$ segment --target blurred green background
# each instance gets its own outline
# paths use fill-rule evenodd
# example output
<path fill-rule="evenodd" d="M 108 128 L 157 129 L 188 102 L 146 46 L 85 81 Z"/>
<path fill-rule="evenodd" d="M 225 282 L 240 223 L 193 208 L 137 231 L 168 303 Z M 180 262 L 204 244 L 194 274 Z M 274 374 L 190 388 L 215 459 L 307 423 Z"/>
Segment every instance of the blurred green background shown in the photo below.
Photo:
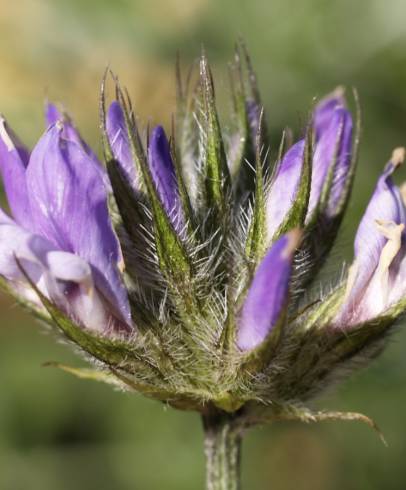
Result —
<path fill-rule="evenodd" d="M 341 84 L 359 89 L 363 113 L 363 135 L 359 168 L 354 195 L 329 270 L 336 270 L 338 261 L 350 260 L 353 234 L 378 174 L 394 146 L 406 145 L 406 5 L 404 0 L 347 0 L 331 1 L 249 0 L 134 0 L 0 0 L 0 109 L 27 144 L 32 145 L 43 129 L 42 104 L 45 96 L 64 102 L 89 142 L 100 152 L 97 112 L 98 87 L 104 67 L 109 63 L 129 88 L 141 120 L 169 123 L 174 106 L 173 64 L 178 48 L 186 65 L 192 61 L 204 43 L 214 69 L 221 98 L 226 92 L 226 63 L 231 57 L 235 40 L 240 35 L 246 40 L 255 64 L 275 145 L 285 124 L 299 129 L 313 100 Z M 114 392 L 104 386 L 72 378 L 66 374 L 40 366 L 44 361 L 55 360 L 79 366 L 84 363 L 2 296 L 0 331 L 0 490 L 203 489 L 204 465 L 200 423 L 196 415 L 177 412 L 151 401 Z M 403 321 L 383 356 L 369 368 L 317 403 L 318 407 L 364 412 L 376 419 L 390 444 L 386 449 L 368 428 L 354 423 L 326 423 L 312 426 L 286 423 L 250 432 L 243 447 L 243 488 L 251 490 L 350 490 L 375 489 L 400 490 L 406 488 L 406 333 Z"/>

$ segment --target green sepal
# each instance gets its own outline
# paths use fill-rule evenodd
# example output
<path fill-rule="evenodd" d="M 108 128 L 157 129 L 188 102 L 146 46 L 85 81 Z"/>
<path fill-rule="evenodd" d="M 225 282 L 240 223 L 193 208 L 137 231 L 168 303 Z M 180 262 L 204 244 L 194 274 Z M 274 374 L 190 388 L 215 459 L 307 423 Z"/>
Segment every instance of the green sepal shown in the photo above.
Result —
<path fill-rule="evenodd" d="M 252 264 L 254 270 L 265 253 L 266 247 L 265 195 L 263 163 L 261 159 L 261 142 L 262 112 L 261 114 L 257 136 L 256 149 L 255 186 L 253 208 L 253 213 L 245 247 L 245 252 L 247 257 Z"/>
<path fill-rule="evenodd" d="M 183 177 L 187 187 L 198 193 L 198 183 L 200 178 L 196 164 L 199 157 L 200 129 L 195 116 L 201 112 L 200 81 L 192 80 L 194 72 L 194 65 L 191 66 L 187 74 L 185 82 L 183 84 L 181 72 L 179 56 L 178 55 L 176 66 L 176 137 L 175 141 L 176 145 L 176 151 L 182 170 Z M 190 191 L 191 200 L 195 203 L 199 196 L 193 195 Z M 191 88 L 192 82 L 194 86 Z"/>
<path fill-rule="evenodd" d="M 172 225 L 160 200 L 151 176 L 148 164 L 139 133 L 132 115 L 132 110 L 124 96 L 121 87 L 117 86 L 118 99 L 123 109 L 128 133 L 130 139 L 133 156 L 140 170 L 149 199 L 153 218 L 155 242 L 160 267 L 166 276 L 170 288 L 180 294 L 188 303 L 193 302 L 192 285 L 192 269 L 191 262 L 186 250 Z"/>
<path fill-rule="evenodd" d="M 176 149 L 175 137 L 173 136 L 170 141 L 170 145 L 171 157 L 174 165 L 176 178 L 177 180 L 179 196 L 182 204 L 182 207 L 187 226 L 188 236 L 192 236 L 197 227 L 196 219 L 191 202 L 191 198 L 187 189 L 187 186 L 180 159 L 179 159 L 177 154 Z M 174 128 L 172 132 L 174 133 Z"/>
<path fill-rule="evenodd" d="M 114 156 L 107 133 L 106 124 L 106 83 L 109 70 L 110 69 L 106 68 L 103 76 L 100 88 L 99 103 L 99 116 L 101 132 L 102 140 L 102 144 L 104 157 L 106 162 L 113 160 Z"/>
<path fill-rule="evenodd" d="M 205 157 L 204 180 L 207 206 L 214 209 L 224 215 L 227 211 L 231 188 L 231 179 L 228 167 L 224 144 L 215 102 L 214 86 L 211 72 L 205 55 L 203 52 L 200 62 L 200 74 L 204 113 L 205 149 Z"/>
<path fill-rule="evenodd" d="M 230 81 L 232 98 L 233 118 L 236 133 L 233 138 L 238 138 L 238 142 L 233 140 L 232 143 L 234 147 L 232 154 L 233 158 L 230 162 L 230 172 L 233 179 L 237 202 L 239 197 L 253 191 L 255 186 L 255 174 L 253 166 L 256 158 L 256 146 L 255 138 L 253 138 L 249 120 L 248 107 L 249 101 L 244 83 L 243 68 L 241 62 L 240 50 L 237 48 L 235 52 L 235 62 L 229 65 Z"/>
<path fill-rule="evenodd" d="M 105 368 L 105 370 L 84 368 L 78 368 L 52 361 L 43 364 L 44 367 L 54 367 L 73 375 L 80 379 L 102 382 L 119 388 L 124 391 L 137 392 L 154 399 L 165 401 L 176 396 L 175 392 L 168 391 L 164 388 L 161 388 L 138 381 L 121 372 L 117 369 L 112 367 Z"/>
<path fill-rule="evenodd" d="M 247 74 L 249 91 L 246 96 L 251 100 L 260 108 L 262 108 L 263 113 L 260 133 L 261 137 L 260 138 L 264 148 L 266 152 L 270 147 L 269 135 L 266 120 L 263 103 L 261 98 L 256 74 L 252 64 L 251 58 L 246 45 L 244 41 L 240 39 L 237 45 L 237 50 L 239 51 L 240 55 L 244 57 Z"/>
<path fill-rule="evenodd" d="M 387 446 L 386 441 L 381 431 L 375 421 L 371 418 L 361 413 L 355 412 L 327 411 L 315 411 L 301 405 L 287 404 L 281 404 L 276 402 L 269 406 L 252 403 L 247 404 L 245 408 L 245 413 L 242 419 L 242 423 L 246 428 L 259 425 L 263 425 L 280 421 L 296 421 L 306 423 L 317 423 L 327 421 L 352 421 L 361 422 L 367 425 L 374 430 L 381 440 L 384 445 Z"/>
<path fill-rule="evenodd" d="M 315 303 L 314 305 L 307 308 L 300 314 L 290 321 L 295 323 L 295 329 L 302 331 L 308 331 L 313 328 L 318 329 L 322 329 L 329 325 L 342 303 L 345 297 L 346 291 L 346 285 L 340 285 L 325 298 Z"/>
<path fill-rule="evenodd" d="M 37 287 L 33 282 L 20 263 L 16 258 L 17 265 L 29 284 L 35 292 L 46 310 L 49 314 L 53 322 L 66 337 L 96 359 L 105 363 L 110 366 L 118 366 L 122 369 L 126 369 L 133 374 L 139 370 L 140 374 L 143 373 L 156 378 L 163 377 L 160 368 L 156 362 L 146 356 L 142 344 L 139 346 L 128 343 L 117 337 L 112 338 L 100 335 L 78 325 L 49 300 Z"/>
<path fill-rule="evenodd" d="M 131 186 L 121 167 L 115 159 L 106 161 L 106 165 L 110 182 L 112 186 L 114 198 L 119 212 L 122 224 L 131 239 L 136 242 L 140 240 L 140 229 L 144 219 L 144 213 L 142 209 L 140 197 L 139 197 Z"/>
<path fill-rule="evenodd" d="M 128 390 L 128 385 L 124 383 L 111 372 L 94 369 L 86 368 L 79 368 L 63 364 L 53 361 L 48 361 L 41 365 L 44 367 L 52 367 L 57 368 L 63 371 L 73 375 L 80 379 L 83 379 L 101 382 L 118 387 L 124 390 Z"/>
<path fill-rule="evenodd" d="M 395 323 L 406 311 L 406 298 L 402 298 L 400 301 L 393 305 L 382 314 L 367 321 L 347 328 L 343 327 L 343 338 L 338 338 L 333 350 L 338 355 L 344 358 L 350 356 L 352 356 L 363 350 L 380 343 Z"/>
<path fill-rule="evenodd" d="M 27 300 L 16 292 L 9 283 L 4 277 L 0 275 L 0 290 L 6 294 L 10 296 L 25 310 L 39 320 L 48 324 L 49 325 L 53 325 L 52 319 L 46 310 L 42 309 L 37 305 Z"/>
<path fill-rule="evenodd" d="M 274 391 L 277 397 L 283 399 L 307 399 L 317 394 L 328 384 L 333 380 L 348 376 L 351 371 L 367 363 L 381 351 L 388 333 L 399 317 L 406 309 L 406 299 L 403 299 L 380 316 L 358 325 L 347 326 L 332 325 L 332 318 L 337 312 L 337 307 L 343 300 L 343 288 L 339 288 L 324 305 L 317 309 L 318 319 L 314 318 L 311 328 L 298 328 L 298 324 L 292 324 L 288 332 L 282 348 L 290 347 L 291 354 L 283 359 L 284 364 L 289 367 L 279 379 Z"/>
<path fill-rule="evenodd" d="M 240 370 L 242 376 L 246 376 L 249 378 L 265 369 L 269 364 L 276 351 L 281 340 L 287 317 L 287 308 L 288 302 L 286 301 L 277 321 L 268 335 L 257 347 L 246 352 L 240 354 L 239 370 Z"/>
<path fill-rule="evenodd" d="M 272 237 L 272 242 L 276 241 L 281 235 L 296 227 L 303 228 L 307 212 L 310 195 L 311 185 L 313 150 L 313 133 L 310 127 L 309 127 L 306 135 L 304 148 L 302 165 L 299 183 L 295 198 L 289 211 L 278 229 Z M 270 186 L 274 184 L 275 180 L 271 179 Z M 274 176 L 277 175 L 277 170 L 275 170 Z M 281 164 L 282 160 L 281 158 L 278 163 Z"/>

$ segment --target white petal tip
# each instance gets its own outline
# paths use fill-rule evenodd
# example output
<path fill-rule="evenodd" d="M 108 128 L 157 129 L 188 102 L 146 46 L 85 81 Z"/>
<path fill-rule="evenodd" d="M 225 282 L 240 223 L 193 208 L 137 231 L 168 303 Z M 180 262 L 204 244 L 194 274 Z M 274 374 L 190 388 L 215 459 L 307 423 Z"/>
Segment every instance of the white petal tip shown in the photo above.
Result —
<path fill-rule="evenodd" d="M 3 116 L 0 115 L 0 137 L 9 152 L 15 150 L 15 145 L 10 135 L 6 126 L 6 121 Z"/>
<path fill-rule="evenodd" d="M 341 86 L 336 87 L 334 91 L 333 91 L 331 95 L 334 97 L 339 98 L 343 98 L 345 95 L 345 87 L 340 85 Z"/>
<path fill-rule="evenodd" d="M 391 161 L 395 168 L 399 166 L 403 163 L 405 159 L 406 151 L 404 147 L 399 147 L 395 149 L 394 149 L 392 153 Z"/>

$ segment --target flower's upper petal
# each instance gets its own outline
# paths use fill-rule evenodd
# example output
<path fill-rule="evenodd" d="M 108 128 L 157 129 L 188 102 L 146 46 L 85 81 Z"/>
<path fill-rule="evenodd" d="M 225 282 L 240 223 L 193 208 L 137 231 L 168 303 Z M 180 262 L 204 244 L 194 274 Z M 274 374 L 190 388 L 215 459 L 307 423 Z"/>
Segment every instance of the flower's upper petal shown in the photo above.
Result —
<path fill-rule="evenodd" d="M 132 153 L 131 146 L 123 110 L 118 101 L 113 101 L 108 109 L 106 119 L 106 130 L 109 141 L 114 157 L 120 165 L 129 182 L 134 189 L 138 189 L 136 168 Z"/>
<path fill-rule="evenodd" d="M 291 147 L 280 162 L 277 169 L 276 174 L 267 197 L 266 204 L 266 225 L 267 229 L 268 243 L 270 242 L 274 234 L 282 223 L 285 217 L 289 211 L 296 196 L 300 180 L 303 162 L 303 156 L 305 141 L 301 140 Z"/>
<path fill-rule="evenodd" d="M 344 95 L 344 91 L 342 87 L 338 87 L 334 92 L 328 95 L 319 101 L 314 110 L 313 119 L 313 125 L 315 133 L 316 140 L 319 140 L 330 125 L 332 116 L 337 108 L 345 106 Z"/>
<path fill-rule="evenodd" d="M 57 123 L 58 121 L 63 124 L 62 136 L 66 139 L 75 143 L 82 147 L 94 164 L 96 169 L 100 174 L 105 184 L 106 188 L 110 190 L 111 186 L 105 169 L 100 162 L 97 156 L 81 136 L 78 130 L 68 115 L 59 111 L 59 109 L 53 104 L 47 101 L 45 108 L 45 116 L 48 127 Z"/>
<path fill-rule="evenodd" d="M 179 192 L 175 170 L 170 152 L 169 144 L 165 134 L 164 130 L 160 125 L 153 129 L 149 145 L 148 158 L 151 174 L 161 202 L 175 229 L 179 232 L 182 228 L 184 224 L 183 214 L 181 204 L 179 197 Z"/>
<path fill-rule="evenodd" d="M 31 216 L 29 202 L 26 185 L 26 168 L 29 158 L 29 154 L 27 150 L 8 127 L 4 119 L 0 117 L 0 169 L 10 209 L 16 221 L 23 226 L 30 228 Z"/>
<path fill-rule="evenodd" d="M 336 92 L 322 101 L 315 109 L 313 123 L 316 139 L 316 145 L 313 160 L 311 190 L 307 217 L 310 217 L 318 203 L 331 166 L 335 164 L 332 186 L 325 211 L 329 215 L 333 215 L 339 203 L 346 181 L 351 161 L 352 141 L 352 118 L 350 112 L 346 109 L 343 97 Z"/>
<path fill-rule="evenodd" d="M 392 221 L 398 224 L 405 223 L 406 215 L 405 208 L 398 187 L 394 185 L 391 175 L 399 163 L 395 153 L 393 158 L 387 165 L 383 173 L 378 180 L 376 187 L 361 221 L 357 231 L 354 244 L 355 260 L 362 264 L 362 268 L 365 272 L 359 276 L 361 282 L 361 277 L 365 278 L 370 275 L 377 266 L 382 249 L 388 239 L 379 231 L 376 225 L 376 221 L 388 222 Z"/>
<path fill-rule="evenodd" d="M 238 319 L 237 346 L 244 351 L 252 349 L 259 345 L 268 335 L 277 322 L 286 304 L 291 273 L 291 266 L 293 255 L 300 238 L 300 231 L 293 230 L 276 241 L 260 264 L 256 272 L 247 294 Z"/>
<path fill-rule="evenodd" d="M 403 161 L 404 155 L 403 151 L 395 150 L 391 160 L 386 166 L 384 171 L 378 180 L 375 190 L 360 223 L 356 234 L 354 246 L 355 258 L 348 281 L 347 292 L 342 310 L 339 316 L 341 319 L 350 318 L 366 317 L 371 311 L 375 311 L 375 306 L 382 303 L 377 297 L 387 298 L 390 291 L 383 291 L 383 285 L 388 289 L 393 281 L 390 276 L 390 265 L 397 260 L 396 256 L 401 246 L 401 238 L 406 220 L 406 210 L 401 197 L 399 189 L 392 181 L 391 175 L 398 165 Z M 378 284 L 382 294 L 378 295 L 372 292 L 377 291 Z M 382 310 L 383 306 L 378 309 Z"/>
<path fill-rule="evenodd" d="M 46 238 L 58 248 L 78 255 L 92 266 L 97 287 L 116 309 L 124 321 L 130 322 L 130 311 L 127 297 L 117 265 L 122 258 L 118 242 L 113 230 L 108 212 L 106 190 L 101 176 L 88 155 L 79 145 L 62 137 L 63 129 L 59 123 L 50 127 L 33 150 L 27 172 L 27 184 L 35 231 Z"/>

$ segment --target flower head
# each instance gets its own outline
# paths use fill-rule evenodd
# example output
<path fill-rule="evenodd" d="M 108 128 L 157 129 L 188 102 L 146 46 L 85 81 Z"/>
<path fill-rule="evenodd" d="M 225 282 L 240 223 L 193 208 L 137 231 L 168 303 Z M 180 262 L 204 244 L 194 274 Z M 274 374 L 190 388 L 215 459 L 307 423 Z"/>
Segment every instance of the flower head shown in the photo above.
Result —
<path fill-rule="evenodd" d="M 310 301 L 310 287 L 334 242 L 348 202 L 355 172 L 357 132 L 342 89 L 338 89 L 316 104 L 303 135 L 288 148 L 284 137 L 278 156 L 269 151 L 265 117 L 249 58 L 241 47 L 232 68 L 233 104 L 231 132 L 226 135 L 217 113 L 213 79 L 205 54 L 200 61 L 198 88 L 190 93 L 178 78 L 179 105 L 173 132 L 169 138 L 159 124 L 144 139 L 127 96 L 114 77 L 116 99 L 106 108 L 106 90 L 103 82 L 101 111 L 105 168 L 82 138 L 70 118 L 51 104 L 46 105 L 47 128 L 30 154 L 4 122 L 0 120 L 0 168 L 11 214 L 0 211 L 0 276 L 8 291 L 97 360 L 106 380 L 184 409 L 225 411 L 251 421 L 279 409 L 278 416 L 319 393 L 331 381 L 348 372 L 353 360 L 368 360 L 380 347 L 382 338 L 406 307 L 405 207 L 401 191 L 392 182 L 391 174 L 404 158 L 404 150 L 396 150 L 380 179 L 356 234 L 354 262 L 347 277 L 331 291 Z"/>

